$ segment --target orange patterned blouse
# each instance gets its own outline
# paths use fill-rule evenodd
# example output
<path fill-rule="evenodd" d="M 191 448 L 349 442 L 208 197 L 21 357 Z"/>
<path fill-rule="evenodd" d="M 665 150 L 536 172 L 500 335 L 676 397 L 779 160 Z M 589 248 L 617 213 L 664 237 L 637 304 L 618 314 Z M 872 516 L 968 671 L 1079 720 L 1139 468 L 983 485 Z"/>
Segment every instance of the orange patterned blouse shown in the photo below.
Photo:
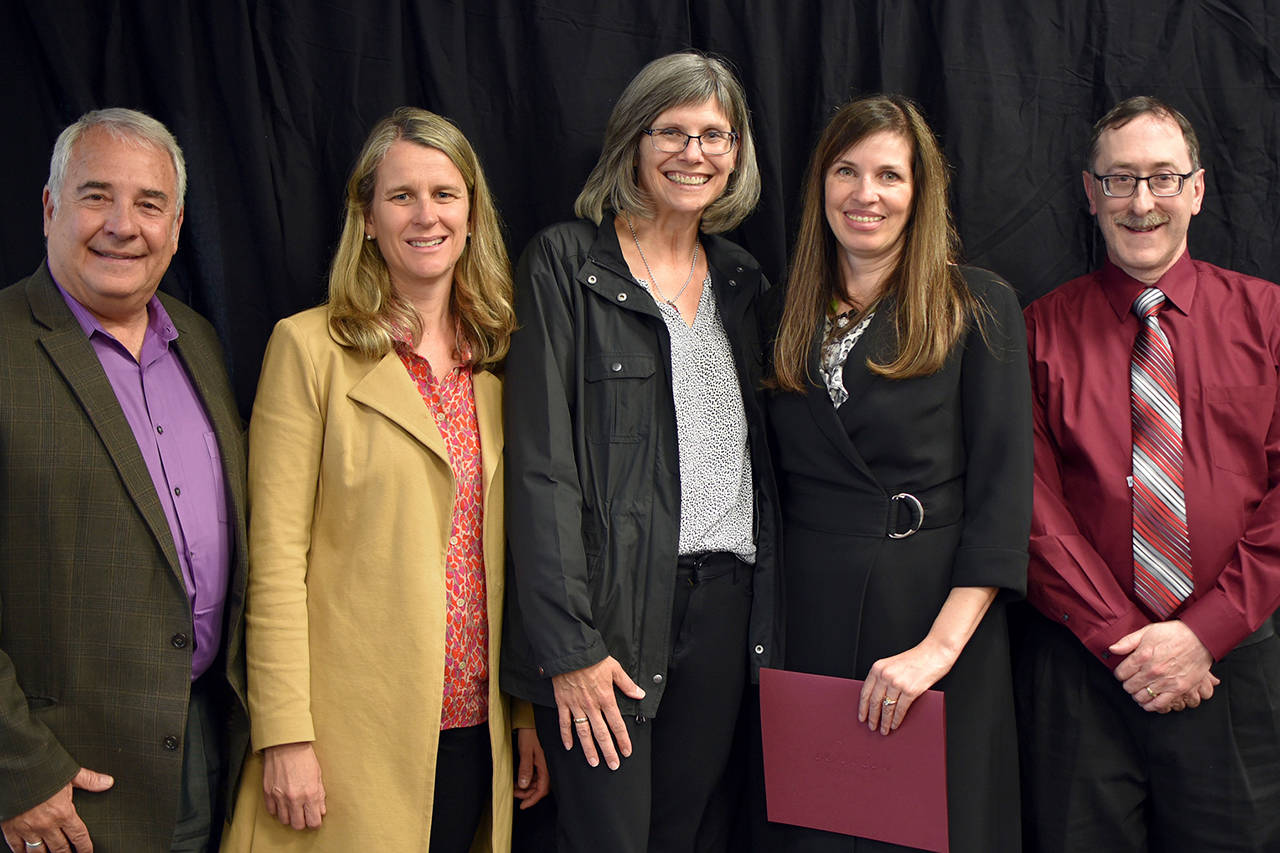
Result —
<path fill-rule="evenodd" d="M 466 364 L 450 371 L 441 381 L 435 378 L 426 359 L 414 353 L 411 342 L 401 339 L 395 342 L 396 351 L 417 387 L 446 444 L 455 482 L 451 535 L 446 555 L 447 611 L 445 670 L 441 730 L 476 725 L 487 721 L 488 685 L 488 634 L 484 561 L 482 545 L 483 518 L 481 453 L 471 369 Z"/>

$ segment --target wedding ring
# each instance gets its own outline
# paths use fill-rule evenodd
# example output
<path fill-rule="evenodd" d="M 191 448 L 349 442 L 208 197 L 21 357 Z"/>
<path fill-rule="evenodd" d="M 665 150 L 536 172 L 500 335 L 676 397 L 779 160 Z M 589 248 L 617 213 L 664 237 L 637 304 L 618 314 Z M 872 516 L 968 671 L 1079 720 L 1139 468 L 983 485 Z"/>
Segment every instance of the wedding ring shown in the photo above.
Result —
<path fill-rule="evenodd" d="M 890 707 L 896 704 L 898 700 L 897 699 L 885 698 L 882 703 L 884 707 Z"/>
<path fill-rule="evenodd" d="M 576 725 L 579 724 L 588 723 L 588 717 L 581 717 L 579 718 L 574 718 L 572 722 Z"/>
<path fill-rule="evenodd" d="M 1150 685 L 1145 688 L 1149 696 L 1153 699 L 1157 697 L 1157 692 L 1153 691 Z"/>
<path fill-rule="evenodd" d="M 43 840 L 38 840 L 34 842 L 24 840 L 25 846 L 29 849 L 36 849 L 40 848 L 44 846 Z"/>

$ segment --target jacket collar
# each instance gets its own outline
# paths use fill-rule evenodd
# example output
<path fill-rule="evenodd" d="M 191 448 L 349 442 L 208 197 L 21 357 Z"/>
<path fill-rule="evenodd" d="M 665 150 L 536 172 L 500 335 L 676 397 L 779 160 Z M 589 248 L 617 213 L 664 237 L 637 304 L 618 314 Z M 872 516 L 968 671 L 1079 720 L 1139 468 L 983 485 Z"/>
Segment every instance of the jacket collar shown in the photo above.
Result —
<path fill-rule="evenodd" d="M 606 210 L 597 228 L 595 237 L 588 252 L 588 263 L 579 271 L 578 278 L 581 284 L 624 307 L 656 316 L 661 316 L 648 291 L 635 281 L 623 256 L 614 224 L 615 212 Z M 718 235 L 701 234 L 700 239 L 705 251 L 720 312 L 727 331 L 732 337 L 747 307 L 762 288 L 762 274 L 756 261 L 744 250 Z M 600 268 L 612 274 L 613 280 L 605 281 L 597 274 Z"/>

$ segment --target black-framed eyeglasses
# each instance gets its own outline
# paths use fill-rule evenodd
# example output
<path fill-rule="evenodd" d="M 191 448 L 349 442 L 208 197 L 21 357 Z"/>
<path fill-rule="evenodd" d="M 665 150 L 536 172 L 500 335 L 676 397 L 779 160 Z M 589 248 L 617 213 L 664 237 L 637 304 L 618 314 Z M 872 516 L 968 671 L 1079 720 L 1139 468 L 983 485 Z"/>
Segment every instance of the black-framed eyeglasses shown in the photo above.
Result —
<path fill-rule="evenodd" d="M 1164 172 L 1146 176 L 1119 174 L 1100 175 L 1094 172 L 1092 176 L 1101 183 L 1103 192 L 1107 197 L 1127 198 L 1135 194 L 1139 182 L 1146 181 L 1151 194 L 1158 197 L 1171 197 L 1179 195 L 1183 189 L 1184 181 L 1196 173 L 1194 169 L 1184 174 Z"/>
<path fill-rule="evenodd" d="M 675 153 L 683 151 L 691 140 L 697 140 L 703 153 L 707 155 L 717 156 L 726 154 L 733 150 L 739 134 L 733 131 L 709 130 L 700 135 L 687 134 L 675 128 L 651 128 L 642 130 L 644 134 L 648 135 L 655 150 L 665 153 Z"/>

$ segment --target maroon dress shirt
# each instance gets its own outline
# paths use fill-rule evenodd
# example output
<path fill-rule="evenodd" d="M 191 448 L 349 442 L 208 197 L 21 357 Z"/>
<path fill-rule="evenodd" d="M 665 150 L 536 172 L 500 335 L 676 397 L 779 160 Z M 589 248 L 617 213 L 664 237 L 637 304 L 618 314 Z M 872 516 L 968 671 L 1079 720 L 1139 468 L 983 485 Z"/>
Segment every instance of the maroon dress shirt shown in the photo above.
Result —
<path fill-rule="evenodd" d="M 1195 592 L 1169 617 L 1182 620 L 1218 660 L 1269 618 L 1280 603 L 1280 403 L 1277 397 L 1277 374 L 1280 369 L 1280 288 L 1269 282 L 1192 260 L 1186 252 L 1156 284 L 1168 297 L 1159 319 L 1173 350 L 1182 411 L 1185 491 Z M 1028 598 L 1044 615 L 1065 625 L 1100 659 L 1113 666 L 1107 647 L 1127 634 L 1157 619 L 1133 595 L 1131 472 L 1130 358 L 1139 325 L 1129 307 L 1144 285 L 1108 262 L 1100 271 L 1070 281 L 1030 305 L 1025 312 L 1033 390 L 1035 454 L 1034 508 L 1029 551 Z"/>
<path fill-rule="evenodd" d="M 198 393 L 172 345 L 179 334 L 159 300 L 153 297 L 147 305 L 149 321 L 138 360 L 97 321 L 96 317 L 58 285 L 61 294 L 93 346 L 129 424 L 157 492 L 174 541 L 194 620 L 193 681 L 207 670 L 220 648 L 225 600 L 230 572 L 231 544 L 227 497 L 221 456 L 213 428 Z"/>

